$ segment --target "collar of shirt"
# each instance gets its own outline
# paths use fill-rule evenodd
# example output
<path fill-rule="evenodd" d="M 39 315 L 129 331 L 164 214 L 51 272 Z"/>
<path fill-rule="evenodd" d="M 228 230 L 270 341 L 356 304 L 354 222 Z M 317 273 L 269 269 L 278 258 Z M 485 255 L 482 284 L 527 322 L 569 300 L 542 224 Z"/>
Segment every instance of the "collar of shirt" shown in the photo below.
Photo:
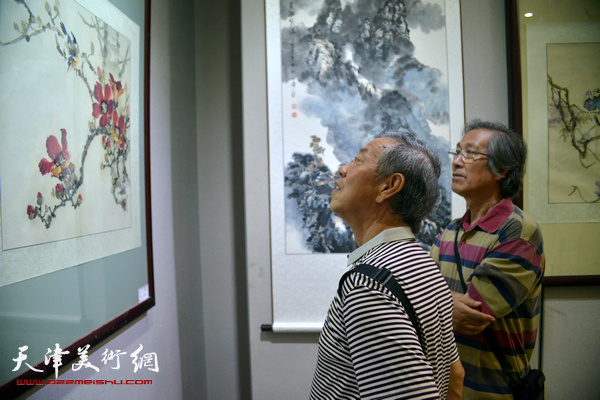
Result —
<path fill-rule="evenodd" d="M 486 232 L 495 232 L 512 212 L 515 207 L 510 198 L 505 198 L 497 204 L 482 218 L 472 225 L 469 225 L 470 215 L 470 210 L 467 210 L 461 221 L 461 225 L 465 231 L 470 231 L 474 229 L 478 226 Z"/>
<path fill-rule="evenodd" d="M 386 229 L 367 242 L 352 252 L 348 257 L 348 265 L 352 264 L 373 248 L 381 244 L 393 241 L 414 239 L 414 235 L 408 226 L 403 226 Z"/>

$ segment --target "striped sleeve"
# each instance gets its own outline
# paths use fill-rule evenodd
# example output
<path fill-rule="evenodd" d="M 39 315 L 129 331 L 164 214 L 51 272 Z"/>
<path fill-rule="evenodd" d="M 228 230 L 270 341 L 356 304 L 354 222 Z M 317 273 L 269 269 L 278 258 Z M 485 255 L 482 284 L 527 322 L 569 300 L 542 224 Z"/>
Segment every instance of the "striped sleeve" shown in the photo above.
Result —
<path fill-rule="evenodd" d="M 531 243 L 521 239 L 515 239 L 500 244 L 487 254 L 471 275 L 471 283 L 468 290 L 469 296 L 475 300 L 482 301 L 482 311 L 497 318 L 504 317 L 525 302 L 535 286 L 541 282 L 542 266 L 542 257 Z"/>

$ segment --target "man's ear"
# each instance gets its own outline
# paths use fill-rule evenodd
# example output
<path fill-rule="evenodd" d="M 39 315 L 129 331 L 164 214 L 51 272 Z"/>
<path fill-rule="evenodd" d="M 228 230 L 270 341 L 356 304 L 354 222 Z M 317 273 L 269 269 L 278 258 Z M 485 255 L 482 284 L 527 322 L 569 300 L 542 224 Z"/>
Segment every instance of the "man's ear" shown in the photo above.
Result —
<path fill-rule="evenodd" d="M 495 180 L 499 181 L 505 177 L 508 172 L 508 170 L 504 170 L 498 174 L 494 174 L 495 176 Z"/>
<path fill-rule="evenodd" d="M 379 192 L 375 202 L 382 203 L 390 199 L 402 190 L 405 184 L 405 178 L 403 174 L 399 173 L 395 173 L 383 179 L 378 186 Z"/>

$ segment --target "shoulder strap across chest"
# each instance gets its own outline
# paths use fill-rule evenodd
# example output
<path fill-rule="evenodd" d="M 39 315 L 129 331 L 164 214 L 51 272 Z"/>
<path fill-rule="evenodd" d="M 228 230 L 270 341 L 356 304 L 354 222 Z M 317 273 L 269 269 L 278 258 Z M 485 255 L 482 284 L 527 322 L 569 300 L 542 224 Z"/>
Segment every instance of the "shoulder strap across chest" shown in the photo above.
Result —
<path fill-rule="evenodd" d="M 367 264 L 360 264 L 345 273 L 340 280 L 338 287 L 338 294 L 341 298 L 341 293 L 343 284 L 350 274 L 355 273 L 360 273 L 380 283 L 393 293 L 396 298 L 401 302 L 410 320 L 416 331 L 421 346 L 425 352 L 424 340 L 421 333 L 416 315 L 410 302 L 399 283 L 396 280 L 391 272 L 385 268 L 380 268 Z"/>

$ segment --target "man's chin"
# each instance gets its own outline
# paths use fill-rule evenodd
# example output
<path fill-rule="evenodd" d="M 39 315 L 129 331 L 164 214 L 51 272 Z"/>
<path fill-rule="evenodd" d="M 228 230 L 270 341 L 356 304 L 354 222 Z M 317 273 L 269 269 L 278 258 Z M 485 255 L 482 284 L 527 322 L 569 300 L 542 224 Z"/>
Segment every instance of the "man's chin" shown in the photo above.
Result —
<path fill-rule="evenodd" d="M 460 185 L 455 183 L 452 183 L 451 186 L 451 191 L 454 193 L 460 195 L 458 196 L 462 196 L 462 192 Z"/>
<path fill-rule="evenodd" d="M 336 204 L 336 203 L 333 199 L 330 203 L 329 208 L 333 213 L 339 216 L 338 212 L 339 210 L 339 204 Z"/>

